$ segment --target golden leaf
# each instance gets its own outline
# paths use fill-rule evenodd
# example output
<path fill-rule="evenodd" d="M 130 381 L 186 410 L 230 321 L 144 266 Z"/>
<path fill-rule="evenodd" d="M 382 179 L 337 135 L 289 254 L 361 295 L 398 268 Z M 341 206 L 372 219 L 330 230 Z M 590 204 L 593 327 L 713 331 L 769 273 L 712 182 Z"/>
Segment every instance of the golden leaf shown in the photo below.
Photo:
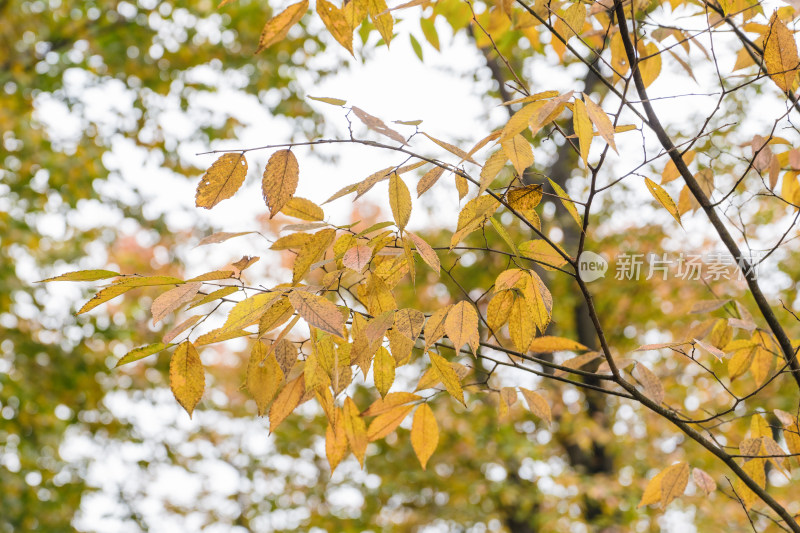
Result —
<path fill-rule="evenodd" d="M 557 183 L 548 177 L 548 180 L 563 205 L 571 216 L 582 229 L 582 219 L 577 210 L 576 205 L 571 199 L 564 189 Z"/>
<path fill-rule="evenodd" d="M 667 210 L 679 224 L 681 224 L 680 215 L 678 208 L 675 203 L 666 191 L 659 185 L 648 178 L 645 178 L 645 183 L 653 196 L 661 205 L 667 209 Z"/>
<path fill-rule="evenodd" d="M 500 205 L 498 201 L 493 197 L 488 195 L 479 196 L 467 202 L 460 212 L 456 231 L 451 238 L 450 248 L 455 247 L 461 240 L 474 231 L 482 226 L 494 213 Z"/>
<path fill-rule="evenodd" d="M 410 412 L 414 409 L 414 405 L 401 405 L 396 406 L 377 416 L 370 424 L 367 430 L 367 438 L 370 443 L 385 437 L 394 431 L 403 421 Z"/>
<path fill-rule="evenodd" d="M 284 375 L 289 375 L 297 360 L 297 349 L 293 343 L 286 339 L 282 339 L 273 344 L 273 350 L 278 364 Z"/>
<path fill-rule="evenodd" d="M 592 123 L 590 119 L 584 102 L 576 97 L 574 101 L 573 112 L 573 127 L 578 139 L 580 155 L 585 164 L 588 168 L 588 157 L 593 136 L 593 132 Z M 579 4 L 575 4 L 572 6 L 579 6 Z"/>
<path fill-rule="evenodd" d="M 194 315 L 181 322 L 163 336 L 162 341 L 164 343 L 169 343 L 173 340 L 179 335 L 193 325 L 204 316 L 202 315 Z"/>
<path fill-rule="evenodd" d="M 471 302 L 461 301 L 450 309 L 447 315 L 444 326 L 446 335 L 452 340 L 457 353 L 465 343 L 469 343 L 473 350 L 477 350 L 479 341 L 478 322 L 478 316 L 474 306 Z"/>
<path fill-rule="evenodd" d="M 766 483 L 765 467 L 766 459 L 752 459 L 744 464 L 742 468 L 760 487 L 764 488 Z M 747 486 L 741 479 L 737 479 L 733 486 L 736 492 L 747 510 L 759 499 L 756 493 Z"/>
<path fill-rule="evenodd" d="M 76 314 L 80 315 L 87 312 L 104 303 L 126 292 L 131 289 L 131 287 L 125 286 L 112 285 L 97 292 L 90 300 L 86 302 Z"/>
<path fill-rule="evenodd" d="M 478 164 L 468 153 L 461 149 L 451 144 L 441 140 L 433 137 L 425 132 L 420 133 L 450 153 L 459 157 L 463 160 L 477 165 Z"/>
<path fill-rule="evenodd" d="M 497 150 L 488 158 L 481 171 L 480 176 L 480 182 L 479 195 L 482 195 L 491 185 L 508 160 L 507 156 L 503 150 Z"/>
<path fill-rule="evenodd" d="M 415 453 L 424 471 L 428 461 L 438 445 L 439 437 L 439 429 L 433 412 L 426 402 L 419 406 L 414 414 L 411 433 L 411 442 Z"/>
<path fill-rule="evenodd" d="M 504 142 L 501 145 L 504 152 L 514 167 L 518 175 L 522 175 L 526 169 L 534 163 L 534 157 L 532 148 L 529 142 L 523 136 L 518 134 Z"/>
<path fill-rule="evenodd" d="M 435 250 L 423 239 L 415 234 L 407 231 L 406 233 L 413 243 L 420 256 L 427 265 L 438 273 L 440 273 L 440 269 L 441 267 L 439 258 Z"/>
<path fill-rule="evenodd" d="M 396 407 L 422 399 L 419 395 L 407 392 L 395 392 L 387 394 L 384 398 L 379 398 L 366 410 L 360 416 L 367 417 L 376 416 L 388 412 Z"/>
<path fill-rule="evenodd" d="M 268 21 L 262 31 L 256 53 L 260 52 L 285 38 L 291 28 L 301 19 L 308 9 L 308 0 L 304 0 L 289 6 L 283 11 Z"/>
<path fill-rule="evenodd" d="M 452 306 L 452 304 L 438 309 L 428 318 L 428 319 L 424 327 L 425 345 L 426 350 L 445 335 L 445 320 Z"/>
<path fill-rule="evenodd" d="M 342 10 L 349 27 L 354 30 L 360 26 L 367 14 L 367 6 L 368 0 L 351 0 L 346 2 Z"/>
<path fill-rule="evenodd" d="M 542 186 L 537 184 L 513 188 L 509 190 L 506 196 L 506 200 L 509 206 L 515 210 L 527 210 L 532 209 L 538 205 L 542 198 Z"/>
<path fill-rule="evenodd" d="M 340 44 L 353 56 L 353 38 L 352 34 L 353 30 L 347 20 L 343 11 L 327 0 L 317 0 L 316 10 L 326 27 L 334 38 Z"/>
<path fill-rule="evenodd" d="M 317 101 L 340 107 L 344 106 L 346 104 L 346 100 L 336 98 L 326 97 L 322 97 L 308 96 L 308 98 Z"/>
<path fill-rule="evenodd" d="M 380 392 L 381 397 L 385 397 L 394 382 L 395 374 L 396 362 L 394 358 L 384 346 L 379 346 L 373 361 L 373 375 L 376 388 Z"/>
<path fill-rule="evenodd" d="M 398 228 L 402 231 L 408 223 L 412 208 L 410 192 L 402 179 L 396 173 L 392 173 L 389 182 L 389 200 L 394 220 Z"/>
<path fill-rule="evenodd" d="M 444 385 L 448 393 L 454 398 L 466 406 L 463 392 L 458 375 L 448 361 L 441 356 L 434 352 L 430 351 L 428 353 L 435 373 Z"/>
<path fill-rule="evenodd" d="M 261 317 L 277 300 L 279 293 L 258 293 L 236 304 L 229 313 L 222 329 L 227 331 L 242 329 L 258 322 Z"/>
<path fill-rule="evenodd" d="M 133 362 L 137 361 L 147 356 L 152 355 L 172 346 L 172 345 L 164 342 L 160 342 L 136 348 L 130 351 L 118 360 L 115 367 L 118 367 Z"/>
<path fill-rule="evenodd" d="M 388 8 L 385 0 L 368 0 L 367 5 L 367 10 L 373 23 L 378 30 L 387 46 L 388 47 L 392 39 L 393 23 L 393 18 L 388 12 Z"/>
<path fill-rule="evenodd" d="M 679 496 L 683 494 L 687 485 L 689 477 L 689 463 L 681 462 L 670 466 L 664 470 L 664 474 L 661 479 L 660 486 L 661 490 L 660 499 L 661 508 L 665 508 L 669 503 Z"/>
<path fill-rule="evenodd" d="M 178 403 L 186 410 L 190 417 L 195 407 L 202 397 L 205 386 L 204 370 L 197 350 L 191 342 L 186 341 L 180 344 L 170 360 L 170 387 Z"/>
<path fill-rule="evenodd" d="M 531 308 L 525 298 L 520 296 L 514 296 L 513 302 L 509 310 L 508 321 L 509 335 L 516 350 L 524 353 L 528 351 L 528 347 L 535 336 L 536 332 L 536 327 Z"/>
<path fill-rule="evenodd" d="M 346 454 L 348 446 L 346 433 L 343 426 L 343 422 L 339 421 L 343 416 L 338 408 L 337 424 L 333 425 L 329 424 L 326 431 L 326 456 L 330 466 L 332 473 Z"/>
<path fill-rule="evenodd" d="M 270 157 L 265 169 L 262 180 L 262 195 L 270 211 L 270 218 L 274 217 L 288 202 L 293 196 L 299 182 L 299 166 L 296 158 L 290 150 L 279 150 Z"/>
<path fill-rule="evenodd" d="M 798 64 L 800 63 L 796 43 L 792 32 L 778 16 L 777 10 L 771 15 L 770 26 L 764 48 L 764 58 L 767 71 L 771 78 L 782 91 L 793 93 L 797 88 Z"/>
<path fill-rule="evenodd" d="M 548 425 L 552 423 L 552 416 L 550 407 L 545 398 L 536 392 L 519 386 L 520 393 L 521 391 L 529 409 L 534 415 L 548 423 Z"/>
<path fill-rule="evenodd" d="M 324 219 L 324 212 L 321 207 L 320 207 L 313 202 L 307 199 L 295 196 L 290 199 L 282 209 L 282 213 L 288 216 L 308 221 L 320 221 Z"/>
<path fill-rule="evenodd" d="M 339 337 L 343 337 L 344 321 L 343 317 L 337 306 L 328 300 L 320 296 L 301 290 L 294 290 L 288 295 L 289 301 L 302 318 L 310 325 Z"/>
<path fill-rule="evenodd" d="M 533 341 L 528 348 L 529 351 L 540 353 L 547 353 L 557 351 L 584 351 L 589 349 L 582 344 L 572 340 L 560 337 L 550 336 L 543 336 L 535 339 Z"/>
<path fill-rule="evenodd" d="M 360 416 L 358 408 L 352 399 L 353 398 L 347 397 L 344 403 L 344 413 L 343 420 L 347 439 L 354 454 L 363 468 L 364 458 L 368 442 L 367 432 L 364 420 Z"/>
<path fill-rule="evenodd" d="M 661 71 L 661 55 L 656 44 L 651 42 L 642 47 L 640 41 L 640 57 L 646 58 L 640 61 L 638 65 L 645 88 L 649 87 L 650 84 L 657 79 Z"/>
<path fill-rule="evenodd" d="M 38 281 L 37 283 L 56 281 L 95 281 L 120 276 L 119 273 L 107 270 L 84 270 L 80 271 L 70 272 L 54 277 Z"/>
<path fill-rule="evenodd" d="M 490 301 L 487 308 L 486 315 L 487 322 L 490 329 L 496 335 L 504 324 L 508 321 L 512 306 L 514 304 L 515 298 L 513 291 L 507 290 L 505 291 L 499 291 Z"/>
<path fill-rule="evenodd" d="M 302 247 L 294 261 L 292 282 L 297 283 L 310 271 L 312 266 L 322 257 L 335 238 L 336 230 L 329 228 L 320 231 L 312 235 L 309 241 Z"/>
<path fill-rule="evenodd" d="M 255 399 L 259 416 L 264 416 L 270 403 L 277 393 L 284 378 L 284 374 L 277 361 L 274 353 L 270 353 L 266 345 L 258 339 L 252 347 L 247 369 L 246 384 L 248 390 Z"/>
<path fill-rule="evenodd" d="M 563 250 L 555 248 L 551 243 L 543 239 L 535 239 L 521 243 L 518 247 L 519 251 L 526 257 L 530 258 L 538 262 L 544 267 L 549 270 L 563 266 L 567 261 L 562 254 Z"/>
<path fill-rule="evenodd" d="M 616 153 L 617 150 L 614 139 L 614 128 L 612 122 L 608 116 L 599 105 L 594 102 L 587 94 L 583 93 L 583 97 L 585 104 L 586 110 L 591 121 L 597 129 L 600 135 Z"/>
<path fill-rule="evenodd" d="M 274 432 L 283 420 L 290 415 L 299 404 L 306 390 L 304 373 L 302 374 L 284 386 L 280 393 L 271 405 L 269 412 L 270 433 Z"/>
<path fill-rule="evenodd" d="M 231 197 L 241 186 L 246 176 L 248 167 L 244 153 L 226 153 L 221 156 L 207 171 L 198 185 L 196 193 L 196 206 L 210 209 L 223 200 Z"/>

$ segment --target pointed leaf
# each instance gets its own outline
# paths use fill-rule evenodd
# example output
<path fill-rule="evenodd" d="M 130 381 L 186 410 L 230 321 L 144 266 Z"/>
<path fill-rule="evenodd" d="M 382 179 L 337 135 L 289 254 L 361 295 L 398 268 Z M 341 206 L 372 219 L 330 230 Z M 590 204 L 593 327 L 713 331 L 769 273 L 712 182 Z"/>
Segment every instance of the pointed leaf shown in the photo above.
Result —
<path fill-rule="evenodd" d="M 270 157 L 265 169 L 262 180 L 262 195 L 270 211 L 270 218 L 274 217 L 288 202 L 293 196 L 299 182 L 299 166 L 296 158 L 290 150 L 279 150 Z"/>
<path fill-rule="evenodd" d="M 191 418 L 194 409 L 202 397 L 205 386 L 204 370 L 197 350 L 191 342 L 186 341 L 180 344 L 172 356 L 170 363 L 170 387 L 177 401 L 187 412 Z"/>
<path fill-rule="evenodd" d="M 243 153 L 225 153 L 207 170 L 196 190 L 196 206 L 210 209 L 223 200 L 231 197 L 241 186 L 244 181 L 248 167 L 246 159 Z"/>
<path fill-rule="evenodd" d="M 439 429 L 433 412 L 426 402 L 418 407 L 413 420 L 411 434 L 411 442 L 415 453 L 424 471 L 428 461 L 438 445 L 439 437 Z"/>

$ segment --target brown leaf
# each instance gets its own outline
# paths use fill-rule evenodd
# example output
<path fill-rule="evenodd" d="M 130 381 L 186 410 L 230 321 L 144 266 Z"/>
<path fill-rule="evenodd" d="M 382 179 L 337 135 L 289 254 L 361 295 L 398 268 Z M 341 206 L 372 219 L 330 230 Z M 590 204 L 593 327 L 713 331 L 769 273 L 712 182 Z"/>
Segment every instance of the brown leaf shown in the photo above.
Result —
<path fill-rule="evenodd" d="M 202 282 L 193 282 L 180 285 L 160 295 L 154 299 L 151 305 L 151 313 L 153 317 L 152 323 L 155 325 L 169 314 L 194 298 L 202 286 Z"/>
<path fill-rule="evenodd" d="M 376 132 L 404 145 L 407 145 L 405 139 L 401 134 L 389 127 L 380 119 L 364 111 L 357 107 L 353 106 L 351 109 L 361 122 L 365 124 L 370 129 Z"/>
<path fill-rule="evenodd" d="M 287 295 L 292 305 L 302 318 L 312 326 L 332 334 L 338 337 L 343 338 L 344 320 L 337 306 L 324 298 L 308 292 L 300 290 L 295 290 Z"/>

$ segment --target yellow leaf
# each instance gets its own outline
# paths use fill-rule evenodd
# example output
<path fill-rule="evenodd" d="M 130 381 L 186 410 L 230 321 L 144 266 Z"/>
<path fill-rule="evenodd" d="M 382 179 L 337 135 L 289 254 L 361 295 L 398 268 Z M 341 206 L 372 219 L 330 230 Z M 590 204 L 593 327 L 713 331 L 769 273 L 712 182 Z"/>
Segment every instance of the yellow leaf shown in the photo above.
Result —
<path fill-rule="evenodd" d="M 204 370 L 197 350 L 191 342 L 186 341 L 180 344 L 170 360 L 170 387 L 178 403 L 186 410 L 190 417 L 195 407 L 202 397 L 205 386 Z"/>
<path fill-rule="evenodd" d="M 393 18 L 388 12 L 388 8 L 385 0 L 368 0 L 367 5 L 368 12 L 375 26 L 378 30 L 387 46 L 388 47 L 392 39 L 393 25 Z"/>
<path fill-rule="evenodd" d="M 368 442 L 366 427 L 364 421 L 360 416 L 358 408 L 351 397 L 346 397 L 344 404 L 344 415 L 343 420 L 347 439 L 354 454 L 363 468 L 364 458 Z"/>
<path fill-rule="evenodd" d="M 325 0 L 317 0 L 316 10 L 326 27 L 334 38 L 340 44 L 353 55 L 353 38 L 352 34 L 353 30 L 347 20 L 343 11 L 333 4 Z"/>
<path fill-rule="evenodd" d="M 352 1 L 346 2 L 342 10 L 349 27 L 354 30 L 360 26 L 367 14 L 367 6 L 368 0 L 350 0 Z"/>
<path fill-rule="evenodd" d="M 463 160 L 477 165 L 478 164 L 468 153 L 461 149 L 451 144 L 436 138 L 435 138 L 424 132 L 420 133 L 444 149 L 453 154 L 459 157 Z"/>
<path fill-rule="evenodd" d="M 418 183 L 417 188 L 418 198 L 435 184 L 444 172 L 445 168 L 440 166 L 436 166 L 430 170 L 422 177 Z"/>
<path fill-rule="evenodd" d="M 662 63 L 660 52 L 656 44 L 651 42 L 642 47 L 640 42 L 640 58 L 646 58 L 639 62 L 638 65 L 645 88 L 649 87 L 657 78 L 660 75 Z"/>
<path fill-rule="evenodd" d="M 411 442 L 415 453 L 424 471 L 428 461 L 438 445 L 439 437 L 439 429 L 433 412 L 427 403 L 422 403 L 417 409 L 414 415 L 411 433 Z"/>
<path fill-rule="evenodd" d="M 258 331 L 259 337 L 263 337 L 267 333 L 280 326 L 290 319 L 294 311 L 288 299 L 282 296 L 266 309 L 259 319 L 259 326 Z"/>
<path fill-rule="evenodd" d="M 332 473 L 347 453 L 348 446 L 346 433 L 344 429 L 343 424 L 340 420 L 343 416 L 340 409 L 337 409 L 337 424 L 333 425 L 329 424 L 326 430 L 326 456 L 330 466 Z"/>
<path fill-rule="evenodd" d="M 766 483 L 765 467 L 766 459 L 754 459 L 745 462 L 742 468 L 761 488 L 764 488 Z M 755 492 L 745 485 L 741 479 L 737 479 L 734 486 L 736 492 L 747 510 L 759 499 Z"/>
<path fill-rule="evenodd" d="M 482 195 L 491 185 L 508 160 L 508 158 L 503 150 L 497 150 L 488 158 L 481 171 L 480 176 L 480 184 L 479 195 Z"/>
<path fill-rule="evenodd" d="M 402 422 L 413 409 L 414 405 L 402 405 L 396 406 L 377 416 L 370 424 L 367 430 L 367 438 L 370 443 L 385 437 L 394 431 Z"/>
<path fill-rule="evenodd" d="M 344 321 L 343 317 L 337 306 L 328 300 L 320 296 L 301 290 L 294 290 L 288 295 L 289 301 L 302 318 L 310 325 L 339 337 L 343 337 Z"/>
<path fill-rule="evenodd" d="M 680 462 L 665 469 L 660 484 L 661 491 L 660 498 L 660 504 L 663 509 L 677 497 L 682 495 L 687 485 L 689 476 L 689 465 L 684 462 Z"/>
<path fill-rule="evenodd" d="M 552 416 L 550 407 L 545 398 L 536 392 L 519 386 L 519 389 L 522 393 L 528 407 L 533 414 L 542 420 L 548 423 L 548 425 L 552 423 Z"/>
<path fill-rule="evenodd" d="M 308 9 L 308 0 L 301 0 L 303 1 L 288 6 L 285 10 L 268 21 L 262 31 L 256 53 L 260 52 L 285 38 L 291 27 L 295 25 L 303 16 Z"/>
<path fill-rule="evenodd" d="M 499 202 L 493 197 L 488 195 L 479 196 L 469 201 L 460 212 L 456 231 L 451 238 L 450 248 L 455 247 L 461 240 L 484 224 L 488 218 L 492 216 L 499 206 Z"/>
<path fill-rule="evenodd" d="M 408 223 L 412 208 L 410 192 L 404 182 L 396 173 L 392 173 L 389 182 L 389 199 L 393 217 L 398 228 L 402 231 Z"/>
<path fill-rule="evenodd" d="M 502 143 L 512 138 L 521 133 L 529 127 L 529 123 L 531 119 L 545 105 L 544 101 L 539 100 L 533 103 L 528 104 L 524 106 L 511 117 L 504 127 L 499 142 Z"/>
<path fill-rule="evenodd" d="M 577 210 L 576 205 L 571 199 L 564 189 L 554 181 L 548 177 L 549 182 L 557 195 L 558 195 L 559 199 L 570 215 L 575 220 L 579 227 L 583 227 L 582 219 Z"/>
<path fill-rule="evenodd" d="M 282 339 L 273 344 L 273 351 L 279 366 L 284 375 L 289 375 L 297 360 L 297 350 L 294 343 L 286 339 Z"/>
<path fill-rule="evenodd" d="M 680 174 L 673 160 L 670 158 L 666 164 L 662 173 L 662 178 L 661 183 L 662 185 L 678 178 Z M 696 153 L 694 150 L 689 150 L 681 156 L 687 166 L 693 161 Z"/>
<path fill-rule="evenodd" d="M 187 283 L 202 281 L 211 281 L 224 279 L 228 279 L 234 276 L 234 270 L 216 270 L 218 271 L 213 271 L 202 274 L 186 280 Z"/>
<path fill-rule="evenodd" d="M 415 234 L 407 231 L 406 233 L 414 244 L 415 247 L 420 256 L 427 265 L 438 273 L 440 273 L 440 261 L 436 252 L 425 240 Z"/>
<path fill-rule="evenodd" d="M 304 373 L 285 385 L 270 407 L 269 413 L 270 433 L 274 432 L 283 420 L 290 415 L 299 404 L 306 390 Z"/>
<path fill-rule="evenodd" d="M 518 211 L 521 210 L 523 211 L 535 208 L 540 202 L 542 198 L 542 186 L 537 184 L 513 188 L 509 190 L 506 196 L 506 200 L 509 206 Z"/>
<path fill-rule="evenodd" d="M 112 285 L 97 292 L 90 300 L 86 302 L 76 314 L 80 315 L 91 310 L 100 305 L 126 292 L 132 287 Z"/>
<path fill-rule="evenodd" d="M 509 325 L 509 335 L 517 351 L 526 352 L 528 347 L 536 334 L 536 328 L 535 323 L 530 306 L 524 297 L 519 296 L 515 296 L 510 310 L 508 319 Z"/>
<path fill-rule="evenodd" d="M 277 393 L 284 378 L 284 374 L 280 367 L 275 356 L 262 341 L 257 340 L 252 347 L 247 369 L 246 385 L 248 390 L 255 399 L 259 416 L 264 416 L 270 403 Z"/>
<path fill-rule="evenodd" d="M 95 281 L 120 276 L 119 273 L 107 270 L 84 270 L 82 271 L 78 271 L 66 273 L 55 277 L 39 281 L 37 283 L 56 281 Z"/>
<path fill-rule="evenodd" d="M 202 282 L 193 282 L 180 285 L 160 295 L 154 299 L 151 305 L 151 313 L 153 317 L 153 326 L 169 314 L 194 298 L 202 286 Z"/>
<path fill-rule="evenodd" d="M 160 342 L 136 348 L 130 351 L 118 360 L 115 367 L 118 367 L 133 362 L 137 361 L 143 358 L 161 351 L 173 345 L 164 342 Z"/>
<path fill-rule="evenodd" d="M 463 392 L 458 376 L 448 361 L 441 356 L 429 350 L 428 354 L 435 372 L 438 377 L 444 385 L 448 393 L 454 398 L 466 406 L 464 399 Z"/>
<path fill-rule="evenodd" d="M 395 373 L 396 363 L 394 358 L 384 346 L 379 346 L 373 361 L 373 373 L 375 385 L 382 398 L 386 396 L 394 381 L 395 377 Z"/>
<path fill-rule="evenodd" d="M 532 271 L 528 271 L 521 289 L 527 303 L 530 306 L 533 320 L 540 332 L 544 333 L 549 323 L 552 310 L 552 296 L 547 288 L 537 274 Z"/>
<path fill-rule="evenodd" d="M 563 21 L 569 30 L 568 34 L 571 38 L 572 35 L 580 35 L 585 22 L 586 14 L 586 7 L 580 2 L 575 2 L 564 12 Z"/>
<path fill-rule="evenodd" d="M 504 324 L 508 321 L 511 310 L 515 300 L 514 291 L 506 290 L 497 293 L 488 304 L 486 315 L 488 325 L 493 334 L 497 334 Z"/>
<path fill-rule="evenodd" d="M 399 406 L 422 399 L 419 395 L 407 392 L 395 392 L 387 394 L 384 398 L 379 398 L 366 410 L 360 415 L 366 417 L 376 416 L 387 412 Z"/>
<path fill-rule="evenodd" d="M 321 207 L 320 207 L 313 202 L 307 199 L 295 196 L 290 199 L 282 209 L 282 213 L 288 216 L 308 221 L 320 221 L 324 219 L 324 212 Z"/>
<path fill-rule="evenodd" d="M 473 350 L 477 350 L 479 341 L 478 322 L 478 316 L 474 306 L 469 302 L 465 301 L 461 301 L 450 309 L 445 320 L 445 331 L 447 335 L 453 343 L 457 352 L 465 343 L 469 343 Z"/>
<path fill-rule="evenodd" d="M 258 322 L 262 315 L 276 302 L 279 295 L 278 293 L 258 293 L 236 304 L 229 313 L 222 329 L 227 331 L 242 329 Z"/>
<path fill-rule="evenodd" d="M 792 32 L 778 16 L 777 10 L 771 15 L 770 26 L 764 48 L 764 58 L 767 71 L 771 78 L 782 91 L 793 93 L 797 88 L 798 65 L 800 61 L 795 40 Z"/>
<path fill-rule="evenodd" d="M 353 106 L 351 109 L 361 122 L 374 131 L 404 145 L 407 145 L 404 137 L 400 133 L 389 127 L 380 119 L 364 111 L 357 107 Z"/>
<path fill-rule="evenodd" d="M 241 186 L 246 176 L 248 167 L 246 159 L 243 153 L 226 153 L 221 156 L 207 171 L 198 185 L 196 193 L 196 206 L 210 209 L 223 200 L 231 197 Z"/>
<path fill-rule="evenodd" d="M 328 248 L 332 243 L 335 237 L 336 230 L 330 229 L 324 229 L 312 235 L 310 240 L 302 247 L 294 261 L 293 270 L 293 283 L 297 283 L 309 272 L 311 268 L 325 253 Z"/>
<path fill-rule="evenodd" d="M 458 174 L 454 174 L 456 189 L 458 193 L 460 202 L 468 193 L 469 189 L 469 184 L 467 180 L 462 176 Z"/>
<path fill-rule="evenodd" d="M 600 135 L 615 152 L 617 151 L 614 139 L 614 128 L 612 122 L 608 116 L 599 105 L 594 102 L 587 94 L 583 93 L 583 97 L 588 115 Z"/>
<path fill-rule="evenodd" d="M 244 330 L 227 330 L 223 328 L 218 328 L 198 337 L 194 343 L 197 346 L 201 346 L 224 341 L 244 336 L 250 335 L 250 333 Z"/>
<path fill-rule="evenodd" d="M 415 392 L 436 386 L 442 382 L 439 375 L 434 367 L 430 367 L 421 377 L 415 389 Z M 468 374 L 470 369 L 464 365 L 457 363 L 450 363 L 450 366 L 456 374 L 459 379 L 463 379 Z"/>
<path fill-rule="evenodd" d="M 324 97 L 320 97 L 308 96 L 308 98 L 317 101 L 340 107 L 346 105 L 346 100 L 336 98 Z"/>
<path fill-rule="evenodd" d="M 299 166 L 296 158 L 290 150 L 279 150 L 270 157 L 265 169 L 262 180 L 262 194 L 270 212 L 270 218 L 274 217 L 291 199 L 297 187 L 299 179 Z"/>
<path fill-rule="evenodd" d="M 535 339 L 528 348 L 529 351 L 540 353 L 544 353 L 558 351 L 585 351 L 589 349 L 580 343 L 566 338 L 551 336 L 544 336 Z"/>
<path fill-rule="evenodd" d="M 424 327 L 425 345 L 426 350 L 445 335 L 445 320 L 452 306 L 452 305 L 438 308 L 428 319 Z"/>
<path fill-rule="evenodd" d="M 573 128 L 578 138 L 580 154 L 586 166 L 588 167 L 588 157 L 593 136 L 593 132 L 592 123 L 590 119 L 584 102 L 576 97 L 574 101 L 573 114 Z M 579 4 L 574 4 L 574 6 L 579 6 Z"/>
<path fill-rule="evenodd" d="M 667 209 L 667 210 L 679 224 L 681 224 L 680 215 L 678 208 L 675 203 L 666 191 L 659 185 L 648 178 L 645 178 L 645 183 L 653 196 L 661 205 Z"/>
<path fill-rule="evenodd" d="M 518 175 L 522 175 L 524 171 L 534 163 L 534 157 L 532 148 L 529 142 L 523 136 L 518 134 L 504 142 L 501 145 L 504 152 L 514 167 Z"/>
<path fill-rule="evenodd" d="M 535 239 L 521 243 L 519 246 L 519 250 L 523 255 L 536 261 L 546 268 L 552 270 L 552 267 L 561 267 L 567 262 L 562 254 L 563 250 L 557 249 L 550 243 L 542 239 Z"/>
<path fill-rule="evenodd" d="M 728 362 L 727 369 L 728 367 L 729 379 L 732 381 L 744 374 L 750 367 L 758 349 L 758 345 L 753 345 L 747 347 L 735 350 Z"/>

